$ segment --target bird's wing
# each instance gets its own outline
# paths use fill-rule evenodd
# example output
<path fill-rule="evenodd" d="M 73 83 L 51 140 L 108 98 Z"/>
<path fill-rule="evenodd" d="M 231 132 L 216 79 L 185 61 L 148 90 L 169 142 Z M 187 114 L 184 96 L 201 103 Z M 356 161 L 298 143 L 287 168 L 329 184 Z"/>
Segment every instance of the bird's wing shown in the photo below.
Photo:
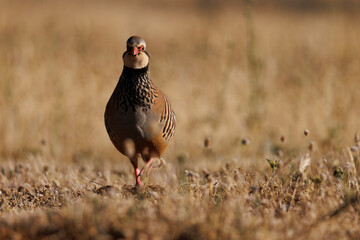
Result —
<path fill-rule="evenodd" d="M 175 113 L 172 108 L 170 104 L 170 102 L 167 96 L 165 94 L 164 97 L 164 108 L 161 116 L 160 123 L 163 123 L 164 125 L 162 131 L 162 137 L 167 141 L 171 141 L 174 135 L 176 126 L 176 118 Z"/>

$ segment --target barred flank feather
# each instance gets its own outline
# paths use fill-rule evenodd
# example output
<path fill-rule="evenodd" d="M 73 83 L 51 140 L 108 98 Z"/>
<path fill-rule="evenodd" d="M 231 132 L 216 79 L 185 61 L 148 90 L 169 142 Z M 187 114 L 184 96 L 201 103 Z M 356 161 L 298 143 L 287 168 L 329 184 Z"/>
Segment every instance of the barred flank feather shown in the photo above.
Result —
<path fill-rule="evenodd" d="M 174 112 L 171 107 L 170 103 L 166 95 L 164 99 L 165 101 L 165 106 L 164 111 L 161 117 L 161 122 L 165 121 L 165 125 L 163 128 L 163 133 L 162 137 L 166 140 L 169 141 L 173 138 L 176 126 L 176 117 Z"/>

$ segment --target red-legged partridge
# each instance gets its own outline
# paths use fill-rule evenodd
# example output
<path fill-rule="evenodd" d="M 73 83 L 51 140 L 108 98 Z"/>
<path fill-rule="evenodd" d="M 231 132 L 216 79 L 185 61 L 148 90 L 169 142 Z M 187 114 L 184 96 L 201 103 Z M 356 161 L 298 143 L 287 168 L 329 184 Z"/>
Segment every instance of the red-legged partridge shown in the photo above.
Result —
<path fill-rule="evenodd" d="M 154 85 L 150 77 L 149 68 L 149 61 L 150 57 L 146 50 L 146 44 L 144 40 L 137 36 L 132 36 L 126 41 L 127 49 L 123 55 L 123 59 L 124 65 L 122 73 L 113 93 L 108 101 L 105 112 L 105 126 L 111 140 L 115 147 L 123 154 L 129 158 L 134 168 L 136 181 L 136 186 L 143 186 L 140 177 L 146 165 L 148 165 L 148 173 L 152 166 L 152 160 L 161 157 L 174 135 L 176 124 L 175 114 L 166 95 Z M 141 171 L 138 167 L 138 160 L 140 157 L 147 163 Z"/>

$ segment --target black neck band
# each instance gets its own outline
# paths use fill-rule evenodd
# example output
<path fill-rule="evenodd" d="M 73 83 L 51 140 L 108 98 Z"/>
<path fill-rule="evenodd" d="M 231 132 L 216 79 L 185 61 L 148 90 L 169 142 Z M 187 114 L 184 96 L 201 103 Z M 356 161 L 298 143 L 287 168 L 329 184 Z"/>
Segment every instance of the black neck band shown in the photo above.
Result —
<path fill-rule="evenodd" d="M 139 74 L 148 72 L 149 66 L 149 64 L 143 68 L 137 69 L 135 69 L 127 67 L 124 64 L 123 73 L 128 74 Z"/>

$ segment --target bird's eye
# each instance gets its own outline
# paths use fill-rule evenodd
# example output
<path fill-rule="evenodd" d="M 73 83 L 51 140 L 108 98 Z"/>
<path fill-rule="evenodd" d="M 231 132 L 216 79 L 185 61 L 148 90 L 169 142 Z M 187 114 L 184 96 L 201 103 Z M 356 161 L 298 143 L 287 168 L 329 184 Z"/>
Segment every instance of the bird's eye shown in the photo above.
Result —
<path fill-rule="evenodd" d="M 142 46 L 138 49 L 141 51 L 144 51 L 144 46 Z"/>

